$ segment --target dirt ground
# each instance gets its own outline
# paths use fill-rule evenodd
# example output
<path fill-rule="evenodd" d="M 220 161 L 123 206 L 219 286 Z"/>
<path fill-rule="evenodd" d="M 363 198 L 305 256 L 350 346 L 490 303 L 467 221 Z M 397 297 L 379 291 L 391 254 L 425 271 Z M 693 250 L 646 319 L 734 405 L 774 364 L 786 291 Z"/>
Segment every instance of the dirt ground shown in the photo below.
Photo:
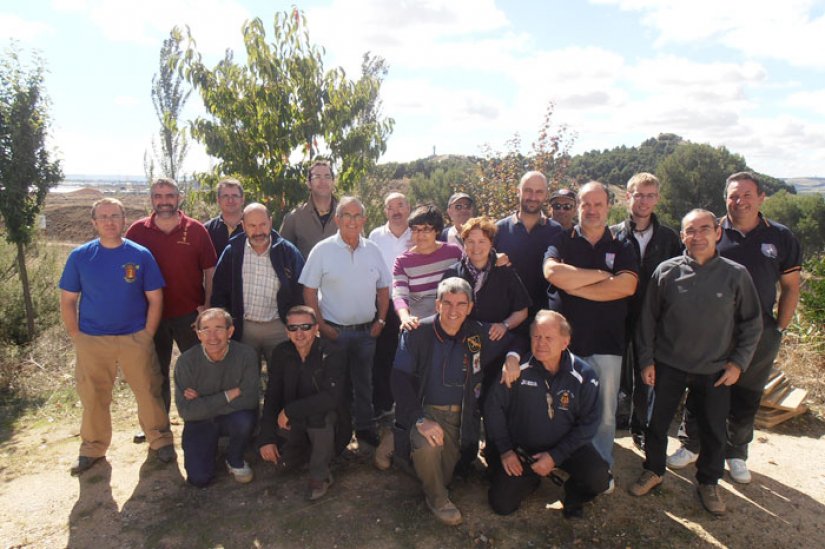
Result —
<path fill-rule="evenodd" d="M 448 528 L 435 521 L 425 505 L 416 480 L 395 468 L 381 473 L 371 465 L 371 449 L 352 445 L 333 465 L 334 484 L 325 498 L 316 502 L 305 501 L 306 472 L 283 472 L 248 453 L 256 478 L 250 485 L 237 485 L 222 469 L 213 485 L 201 490 L 186 485 L 180 441 L 182 423 L 173 410 L 172 418 L 178 456 L 176 465 L 162 466 L 148 455 L 147 447 L 130 442 L 137 425 L 134 400 L 125 384 L 119 382 L 113 407 L 114 437 L 107 459 L 77 479 L 67 473 L 79 447 L 79 404 L 71 386 L 71 349 L 67 342 L 58 352 L 65 355 L 66 370 L 59 372 L 64 388 L 35 406 L 0 400 L 0 547 L 409 547 L 825 547 L 825 469 L 820 462 L 825 451 L 825 408 L 818 399 L 813 411 L 768 431 L 757 431 L 748 462 L 755 480 L 749 485 L 733 485 L 726 474 L 722 486 L 729 513 L 718 519 L 704 511 L 696 496 L 692 468 L 668 473 L 664 486 L 652 495 L 634 499 L 626 490 L 640 473 L 642 458 L 625 431 L 618 432 L 615 450 L 616 491 L 586 506 L 584 520 L 564 520 L 560 509 L 561 490 L 547 480 L 512 517 L 496 517 L 486 502 L 487 483 L 479 477 L 453 482 L 451 497 L 466 517 L 463 525 Z M 49 233 L 65 242 L 80 242 L 91 237 L 88 209 L 97 191 L 83 190 L 65 197 L 51 196 L 46 208 Z M 126 199 L 130 221 L 145 213 L 145 197 Z M 670 451 L 678 447 L 675 437 L 670 442 Z"/>

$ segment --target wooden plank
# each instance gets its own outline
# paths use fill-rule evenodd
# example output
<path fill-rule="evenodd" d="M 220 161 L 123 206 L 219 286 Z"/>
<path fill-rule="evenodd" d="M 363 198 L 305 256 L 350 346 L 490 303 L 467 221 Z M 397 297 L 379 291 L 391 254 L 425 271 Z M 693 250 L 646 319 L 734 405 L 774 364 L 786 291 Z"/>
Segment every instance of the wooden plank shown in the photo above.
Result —
<path fill-rule="evenodd" d="M 755 419 L 755 424 L 757 428 L 764 429 L 771 428 L 792 418 L 803 414 L 807 411 L 807 407 L 802 405 L 794 411 L 760 408 Z"/>
<path fill-rule="evenodd" d="M 802 403 L 807 394 L 806 390 L 797 388 L 793 388 L 789 393 L 776 403 L 776 407 L 782 409 L 792 411 L 797 409 Z"/>
<path fill-rule="evenodd" d="M 770 375 L 768 380 L 765 385 L 764 390 L 765 395 L 769 394 L 785 379 L 784 372 L 777 370 L 773 370 Z"/>
<path fill-rule="evenodd" d="M 763 395 L 761 402 L 762 405 L 773 407 L 777 407 L 777 403 L 781 400 L 794 389 L 786 379 L 773 391 L 768 395 Z"/>

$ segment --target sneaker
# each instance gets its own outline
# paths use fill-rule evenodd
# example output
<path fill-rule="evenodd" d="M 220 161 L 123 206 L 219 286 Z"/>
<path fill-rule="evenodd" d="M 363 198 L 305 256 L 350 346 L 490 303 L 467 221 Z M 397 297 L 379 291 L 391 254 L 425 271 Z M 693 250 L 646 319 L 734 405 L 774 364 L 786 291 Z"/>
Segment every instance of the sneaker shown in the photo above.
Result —
<path fill-rule="evenodd" d="M 225 461 L 227 470 L 236 482 L 244 484 L 251 482 L 253 480 L 254 476 L 253 472 L 246 461 L 243 461 L 242 466 L 237 468 L 230 465 L 229 461 Z"/>
<path fill-rule="evenodd" d="M 140 432 L 135 433 L 133 437 L 133 443 L 138 444 L 145 443 L 146 441 L 146 436 L 144 432 L 142 431 L 138 431 Z"/>
<path fill-rule="evenodd" d="M 632 433 L 632 440 L 634 445 L 638 450 L 643 451 L 645 450 L 645 437 L 643 433 Z"/>
<path fill-rule="evenodd" d="M 728 465 L 730 476 L 734 481 L 740 484 L 749 484 L 752 480 L 752 476 L 748 468 L 745 460 L 737 458 L 726 459 Z"/>
<path fill-rule="evenodd" d="M 726 511 L 726 507 L 724 501 L 723 501 L 717 484 L 700 484 L 697 488 L 698 495 L 703 506 L 707 511 L 714 515 L 719 516 L 723 515 Z"/>
<path fill-rule="evenodd" d="M 390 469 L 392 462 L 392 456 L 394 449 L 394 435 L 391 429 L 383 429 L 381 439 L 375 451 L 374 458 L 374 464 L 377 469 L 384 471 Z"/>
<path fill-rule="evenodd" d="M 314 501 L 323 497 L 327 492 L 333 481 L 331 473 L 326 480 L 320 480 L 309 478 L 307 499 L 310 501 Z"/>
<path fill-rule="evenodd" d="M 169 444 L 158 449 L 156 455 L 157 459 L 162 463 L 167 464 L 172 462 L 176 460 L 176 455 L 173 444 Z"/>
<path fill-rule="evenodd" d="M 362 430 L 356 430 L 356 437 L 359 443 L 364 443 L 376 447 L 379 445 L 379 441 L 378 436 L 375 430 L 371 429 L 366 429 Z"/>
<path fill-rule="evenodd" d="M 609 480 L 608 487 L 599 495 L 609 495 L 613 493 L 615 489 L 615 482 L 614 478 L 612 474 L 609 474 Z"/>
<path fill-rule="evenodd" d="M 429 500 L 425 498 L 427 506 L 441 523 L 452 526 L 461 524 L 463 520 L 460 510 L 449 500 L 444 504 L 437 508 L 431 504 Z"/>
<path fill-rule="evenodd" d="M 682 446 L 678 450 L 668 457 L 666 461 L 667 467 L 675 470 L 684 468 L 698 460 L 698 453 L 695 453 Z"/>
<path fill-rule="evenodd" d="M 644 470 L 640 476 L 633 485 L 629 488 L 629 493 L 635 496 L 642 496 L 647 494 L 662 484 L 664 478 L 648 470 Z"/>
<path fill-rule="evenodd" d="M 77 460 L 73 464 L 70 469 L 70 474 L 73 476 L 77 476 L 81 474 L 92 467 L 94 464 L 103 459 L 103 457 L 97 457 L 79 456 Z"/>

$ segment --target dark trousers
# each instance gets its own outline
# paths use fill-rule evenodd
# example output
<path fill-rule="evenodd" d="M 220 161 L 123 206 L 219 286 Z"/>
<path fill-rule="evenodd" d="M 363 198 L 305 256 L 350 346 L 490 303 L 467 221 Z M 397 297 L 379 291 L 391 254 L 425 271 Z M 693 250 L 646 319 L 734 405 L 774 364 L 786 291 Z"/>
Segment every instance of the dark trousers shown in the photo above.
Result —
<path fill-rule="evenodd" d="M 334 456 L 335 448 L 335 426 L 337 419 L 337 414 L 333 411 L 329 411 L 324 418 L 324 425 L 319 427 L 308 427 L 294 424 L 290 430 L 277 429 L 279 451 L 281 452 L 285 467 L 292 469 L 299 467 L 308 462 L 310 477 L 316 480 L 327 480 L 329 476 L 329 466 Z"/>
<path fill-rule="evenodd" d="M 243 454 L 250 440 L 255 423 L 257 414 L 255 410 L 240 410 L 232 413 L 204 420 L 185 422 L 182 437 L 182 446 L 184 453 L 184 465 L 189 483 L 199 487 L 203 487 L 210 483 L 214 476 L 219 436 L 228 436 L 227 460 L 232 467 L 241 468 L 244 463 Z"/>
<path fill-rule="evenodd" d="M 374 414 L 372 402 L 373 393 L 372 382 L 372 368 L 376 342 L 376 338 L 371 336 L 367 325 L 355 327 L 332 325 L 339 332 L 336 340 L 328 340 L 330 353 L 328 357 L 330 361 L 339 361 L 344 366 L 343 370 L 348 373 L 352 396 L 354 421 L 356 430 L 368 430 L 374 427 Z"/>
<path fill-rule="evenodd" d="M 607 488 L 609 484 L 608 464 L 590 443 L 578 449 L 566 460 L 557 467 L 569 473 L 569 478 L 564 484 L 563 504 L 565 508 L 572 509 L 577 508 L 590 501 Z M 539 486 L 541 477 L 534 472 L 531 467 L 523 463 L 523 472 L 521 476 L 509 476 L 497 460 L 491 486 L 488 492 L 488 500 L 495 513 L 506 516 L 517 510 L 523 500 Z"/>
<path fill-rule="evenodd" d="M 182 353 L 199 343 L 193 324 L 197 317 L 197 311 L 178 317 L 162 319 L 154 338 L 154 344 L 160 365 L 160 369 L 163 380 L 161 388 L 161 394 L 167 413 L 169 412 L 171 403 L 170 368 L 173 342 L 177 344 L 179 351 Z"/>
<path fill-rule="evenodd" d="M 665 474 L 668 430 L 686 388 L 694 395 L 696 418 L 700 428 L 700 450 L 697 465 L 697 479 L 700 484 L 716 484 L 723 474 L 724 468 L 725 436 L 725 419 L 728 415 L 730 398 L 730 388 L 723 385 L 714 388 L 714 383 L 720 378 L 721 372 L 710 374 L 692 374 L 657 363 L 655 367 L 655 404 L 650 422 L 646 431 L 645 444 L 646 459 L 644 468 L 660 476 Z"/>
<path fill-rule="evenodd" d="M 392 368 L 398 344 L 400 328 L 400 320 L 392 305 L 388 311 L 384 328 L 376 340 L 376 345 L 372 371 L 373 379 L 373 405 L 376 416 L 391 410 L 394 403 L 390 382 Z"/>
<path fill-rule="evenodd" d="M 760 404 L 763 391 L 781 344 L 781 335 L 772 319 L 765 319 L 762 334 L 750 365 L 742 375 L 738 383 L 731 387 L 730 410 L 727 419 L 727 437 L 725 457 L 729 459 L 736 458 L 746 460 L 748 456 L 748 445 L 753 440 L 754 423 Z M 695 406 L 693 395 L 689 393 L 683 419 L 683 425 L 686 436 L 683 440 L 684 447 L 695 453 L 699 447 L 699 428 L 693 410 Z"/>

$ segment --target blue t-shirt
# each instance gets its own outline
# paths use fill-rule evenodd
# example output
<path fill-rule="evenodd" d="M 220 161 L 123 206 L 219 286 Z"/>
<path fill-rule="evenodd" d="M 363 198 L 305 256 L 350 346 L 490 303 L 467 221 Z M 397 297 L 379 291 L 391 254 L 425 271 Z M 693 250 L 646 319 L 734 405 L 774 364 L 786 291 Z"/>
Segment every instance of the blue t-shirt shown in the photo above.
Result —
<path fill-rule="evenodd" d="M 147 306 L 145 292 L 163 288 L 165 284 L 159 268 L 149 250 L 127 239 L 118 248 L 104 248 L 98 238 L 74 249 L 69 256 L 59 284 L 62 290 L 81 294 L 79 309 L 79 330 L 86 335 L 126 335 L 145 329 Z"/>

